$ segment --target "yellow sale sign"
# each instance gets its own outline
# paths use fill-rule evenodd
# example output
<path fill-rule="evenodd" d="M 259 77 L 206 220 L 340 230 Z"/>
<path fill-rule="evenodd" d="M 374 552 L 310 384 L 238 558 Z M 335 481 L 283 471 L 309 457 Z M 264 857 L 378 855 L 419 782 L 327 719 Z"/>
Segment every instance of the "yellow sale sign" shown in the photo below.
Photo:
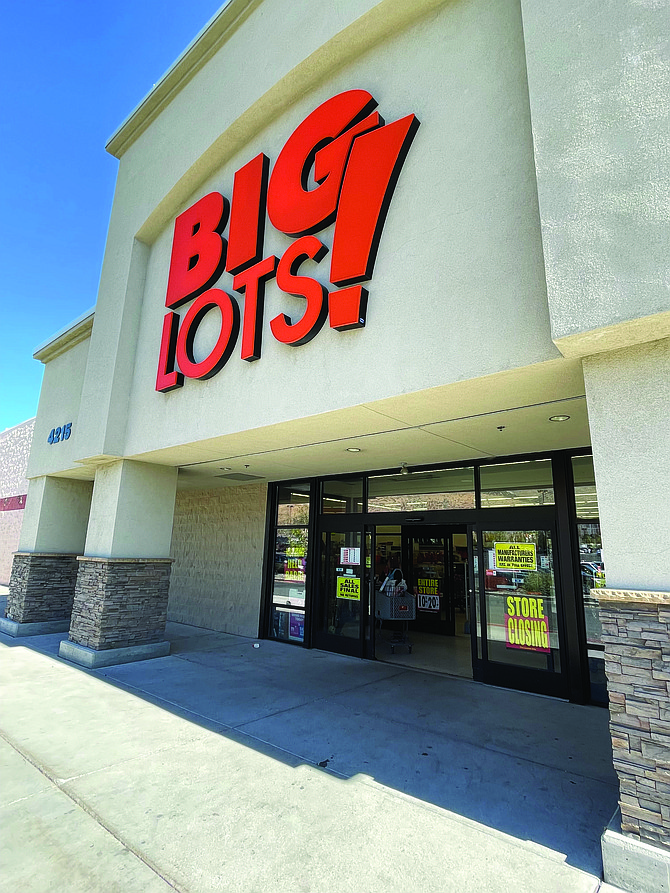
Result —
<path fill-rule="evenodd" d="M 352 576 L 337 576 L 337 583 L 336 598 L 355 600 L 360 600 L 361 594 L 361 583 L 360 578 Z"/>

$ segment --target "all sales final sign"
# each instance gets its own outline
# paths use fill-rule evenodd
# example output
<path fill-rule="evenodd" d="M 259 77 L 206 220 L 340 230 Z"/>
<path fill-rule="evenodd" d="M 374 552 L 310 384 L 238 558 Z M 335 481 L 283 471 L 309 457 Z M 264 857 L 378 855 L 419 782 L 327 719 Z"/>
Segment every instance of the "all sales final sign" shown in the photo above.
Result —
<path fill-rule="evenodd" d="M 183 386 L 184 378 L 209 379 L 222 369 L 234 351 L 241 331 L 240 359 L 251 362 L 261 357 L 265 284 L 273 278 L 281 292 L 305 299 L 304 314 L 295 320 L 282 313 L 270 320 L 269 329 L 275 340 L 292 347 L 309 342 L 328 320 L 331 328 L 342 331 L 365 326 L 368 293 L 363 284 L 371 279 L 384 221 L 398 177 L 420 122 L 411 114 L 387 125 L 376 109 L 377 103 L 367 90 L 350 90 L 330 98 L 311 113 L 291 135 L 278 156 L 271 174 L 269 158 L 262 152 L 234 173 L 232 203 L 218 191 L 207 194 L 175 219 L 156 390 L 164 392 Z M 194 343 L 198 327 L 209 310 L 219 307 L 222 325 L 215 345 L 206 358 L 195 360 Z M 329 272 L 330 290 L 313 278 L 299 273 L 304 261 L 322 262 L 329 250 L 315 235 L 334 223 Z M 294 239 L 281 257 L 264 256 L 265 215 L 276 230 Z M 243 297 L 243 313 L 235 296 L 214 286 L 225 271 L 232 276 L 232 290 Z M 182 318 L 176 309 L 190 300 L 191 304 Z M 309 189 L 310 176 L 316 185 Z"/>

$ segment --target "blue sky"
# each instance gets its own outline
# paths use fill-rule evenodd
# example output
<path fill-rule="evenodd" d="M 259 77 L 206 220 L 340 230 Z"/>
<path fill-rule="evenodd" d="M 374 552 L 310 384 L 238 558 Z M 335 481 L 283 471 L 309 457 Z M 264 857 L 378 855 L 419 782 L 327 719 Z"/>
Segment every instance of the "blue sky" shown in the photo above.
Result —
<path fill-rule="evenodd" d="M 0 306 L 2 310 L 2 349 L 0 353 L 0 432 L 36 414 L 43 366 L 31 357 L 35 347 L 95 303 L 118 162 L 103 149 L 107 139 L 220 7 L 224 0 L 190 0 L 186 3 L 154 0 L 118 0 L 109 7 L 80 0 L 42 0 L 35 4 L 3 3 L 0 31 L 0 240 Z"/>

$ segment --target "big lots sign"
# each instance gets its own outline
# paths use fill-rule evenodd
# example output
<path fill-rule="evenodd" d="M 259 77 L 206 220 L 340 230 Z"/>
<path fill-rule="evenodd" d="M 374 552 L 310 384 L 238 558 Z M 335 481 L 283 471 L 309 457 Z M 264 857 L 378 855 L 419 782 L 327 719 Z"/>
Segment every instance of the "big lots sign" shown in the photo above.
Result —
<path fill-rule="evenodd" d="M 314 338 L 328 317 L 330 326 L 339 331 L 365 326 L 367 292 L 362 283 L 370 280 L 386 213 L 403 163 L 419 124 L 413 114 L 386 125 L 376 108 L 377 102 L 365 90 L 351 90 L 332 97 L 311 113 L 295 130 L 281 150 L 270 176 L 268 158 L 261 153 L 235 172 L 231 203 L 217 191 L 207 194 L 176 218 L 167 289 L 156 389 L 164 392 L 182 386 L 184 378 L 209 379 L 221 369 L 234 351 L 240 328 L 240 310 L 235 297 L 213 286 L 225 270 L 232 275 L 232 290 L 244 295 L 240 357 L 249 362 L 260 358 L 265 284 L 274 277 L 280 291 L 305 299 L 304 315 L 294 320 L 282 313 L 269 320 L 272 336 L 286 345 L 301 345 Z M 220 309 L 221 325 L 216 344 L 206 358 L 198 361 L 193 354 L 197 328 L 210 309 Z M 298 272 L 304 261 L 320 262 L 329 250 L 314 234 L 335 223 L 330 254 L 330 293 L 319 281 Z M 263 246 L 266 212 L 272 227 L 295 239 L 281 256 L 264 256 Z M 175 310 L 189 300 L 193 302 L 182 319 Z"/>

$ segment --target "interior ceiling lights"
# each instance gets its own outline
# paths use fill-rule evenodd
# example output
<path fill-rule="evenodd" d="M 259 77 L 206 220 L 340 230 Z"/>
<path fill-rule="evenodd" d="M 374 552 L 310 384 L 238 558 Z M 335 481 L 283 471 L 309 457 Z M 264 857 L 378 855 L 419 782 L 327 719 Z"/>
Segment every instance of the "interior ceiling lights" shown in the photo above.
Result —
<path fill-rule="evenodd" d="M 556 416 L 549 417 L 549 421 L 558 422 L 562 422 L 566 421 L 570 419 L 570 415 L 554 415 Z"/>

